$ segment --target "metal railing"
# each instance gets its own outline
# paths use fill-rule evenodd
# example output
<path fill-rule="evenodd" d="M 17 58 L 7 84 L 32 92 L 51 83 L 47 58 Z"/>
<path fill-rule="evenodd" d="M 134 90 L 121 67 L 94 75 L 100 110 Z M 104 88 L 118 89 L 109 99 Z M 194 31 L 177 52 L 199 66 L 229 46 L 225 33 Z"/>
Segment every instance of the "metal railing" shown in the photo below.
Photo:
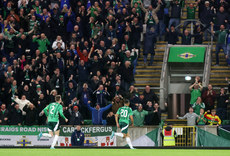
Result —
<path fill-rule="evenodd" d="M 196 130 L 195 126 L 173 126 L 177 134 L 177 137 L 175 139 L 176 146 L 185 147 L 195 147 L 196 145 Z M 165 125 L 164 128 L 166 127 Z"/>
<path fill-rule="evenodd" d="M 193 22 L 197 22 L 203 26 L 204 28 L 205 26 L 205 24 L 201 23 L 201 21 L 200 20 L 188 19 L 186 20 L 185 20 L 175 27 L 175 31 L 176 30 L 181 26 L 184 25 L 185 22 L 191 22 L 191 29 L 190 33 L 193 34 Z M 208 29 L 204 31 L 208 31 L 209 35 L 210 33 L 210 37 L 211 47 L 213 44 L 213 38 L 214 36 L 211 31 L 207 28 Z"/>

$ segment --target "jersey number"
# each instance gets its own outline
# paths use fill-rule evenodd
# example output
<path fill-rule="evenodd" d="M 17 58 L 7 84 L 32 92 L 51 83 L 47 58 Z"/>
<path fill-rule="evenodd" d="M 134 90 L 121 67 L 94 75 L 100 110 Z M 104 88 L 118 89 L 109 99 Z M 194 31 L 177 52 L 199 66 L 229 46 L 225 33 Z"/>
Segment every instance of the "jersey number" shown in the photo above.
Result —
<path fill-rule="evenodd" d="M 122 108 L 121 113 L 121 117 L 127 117 L 128 113 L 128 111 L 127 110 L 123 110 Z"/>
<path fill-rule="evenodd" d="M 53 112 L 55 108 L 54 106 L 51 106 L 50 114 L 54 114 L 54 112 Z"/>

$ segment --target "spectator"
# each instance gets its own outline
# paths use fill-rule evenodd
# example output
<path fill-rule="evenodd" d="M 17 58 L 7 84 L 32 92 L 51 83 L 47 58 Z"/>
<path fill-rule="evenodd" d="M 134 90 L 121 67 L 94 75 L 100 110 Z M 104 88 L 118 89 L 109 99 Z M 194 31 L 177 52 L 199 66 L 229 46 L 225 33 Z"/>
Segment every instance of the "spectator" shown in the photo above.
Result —
<path fill-rule="evenodd" d="M 19 104 L 15 104 L 11 111 L 9 115 L 9 121 L 10 125 L 16 125 L 21 126 L 23 121 L 22 112 L 20 108 L 19 109 Z"/>
<path fill-rule="evenodd" d="M 70 116 L 69 125 L 74 125 L 72 126 L 76 125 L 80 125 L 84 124 L 84 122 L 83 118 L 81 114 L 78 110 L 79 110 L 78 106 L 73 106 L 73 111 L 70 107 L 69 110 Z"/>
<path fill-rule="evenodd" d="M 87 83 L 84 83 L 82 88 L 80 88 L 78 94 L 78 98 L 80 102 L 81 107 L 80 111 L 84 119 L 89 119 L 91 115 L 90 114 L 88 110 L 87 105 L 88 100 L 92 100 L 92 93 L 93 95 L 91 88 L 89 88 Z"/>
<path fill-rule="evenodd" d="M 27 112 L 26 113 L 25 122 L 24 124 L 28 126 L 32 126 L 37 124 L 37 116 L 38 118 L 37 113 L 38 115 L 37 110 L 34 105 L 35 104 L 29 103 L 31 104 L 26 105 L 23 107 L 23 111 Z"/>
<path fill-rule="evenodd" d="M 27 100 L 25 95 L 22 95 L 20 100 L 18 97 L 19 96 L 16 96 L 12 99 L 19 105 L 19 109 L 22 111 L 22 115 L 26 115 L 26 113 L 23 109 L 25 106 L 30 104 L 31 102 L 28 100 Z"/>
<path fill-rule="evenodd" d="M 62 39 L 61 36 L 57 36 L 56 40 L 53 42 L 52 46 L 53 50 L 56 50 L 58 47 L 58 43 L 62 44 L 61 45 L 61 47 L 64 51 L 65 47 L 65 44 Z"/>
<path fill-rule="evenodd" d="M 133 84 L 134 80 L 133 70 L 133 66 L 132 66 L 130 61 L 126 61 L 124 65 L 124 66 L 121 67 L 121 73 L 122 81 L 122 85 L 125 91 L 128 91 L 130 86 Z"/>
<path fill-rule="evenodd" d="M 117 114 L 115 113 L 117 112 L 119 108 L 123 106 L 123 97 L 120 95 L 116 95 L 113 100 L 112 103 L 112 110 L 113 114 Z"/>
<path fill-rule="evenodd" d="M 191 93 L 190 105 L 192 105 L 196 102 L 197 98 L 201 96 L 201 92 L 203 88 L 200 82 L 199 84 L 197 78 L 195 82 L 195 83 L 189 87 L 189 89 Z"/>
<path fill-rule="evenodd" d="M 202 108 L 200 109 L 200 113 L 199 115 L 198 113 L 199 117 L 197 117 L 197 125 L 205 125 L 207 121 L 207 120 L 204 115 L 204 109 Z"/>
<path fill-rule="evenodd" d="M 194 111 L 198 116 L 200 114 L 200 110 L 201 108 L 204 109 L 205 107 L 205 105 L 202 101 L 201 97 L 198 97 L 196 101 L 192 106 L 194 110 Z"/>
<path fill-rule="evenodd" d="M 99 107 L 104 107 L 107 103 L 108 99 L 110 95 L 107 91 L 106 87 L 105 90 L 103 85 L 99 85 L 99 87 L 96 91 L 95 90 L 93 94 L 95 95 L 96 101 L 97 104 L 101 106 Z"/>
<path fill-rule="evenodd" d="M 174 27 L 175 27 L 179 25 L 180 24 L 181 10 L 182 7 L 179 1 L 180 0 L 174 0 L 176 1 L 172 1 L 170 2 L 171 10 L 171 15 L 168 27 L 168 29 L 171 29 L 172 24 Z"/>
<path fill-rule="evenodd" d="M 207 90 L 202 94 L 202 98 L 204 102 L 206 107 L 205 108 L 206 111 L 210 112 L 212 108 L 213 110 L 214 108 L 214 104 L 216 97 L 216 92 L 212 89 L 212 85 L 210 83 L 208 86 L 208 90 Z"/>
<path fill-rule="evenodd" d="M 151 101 L 148 101 L 145 109 L 146 111 L 151 112 L 153 111 L 153 113 L 149 113 L 149 114 L 145 116 L 145 125 L 159 125 L 159 124 L 161 120 L 161 111 L 157 102 L 156 104 L 155 102 L 154 107 Z"/>
<path fill-rule="evenodd" d="M 45 34 L 43 32 L 40 37 L 40 39 L 38 39 L 39 37 L 39 35 L 33 39 L 33 42 L 37 42 L 39 46 L 38 49 L 41 53 L 43 53 L 47 51 L 48 47 L 50 44 L 50 43 Z"/>
<path fill-rule="evenodd" d="M 184 115 L 183 117 L 179 117 L 179 115 L 177 115 L 177 118 L 180 119 L 187 119 L 187 126 L 195 126 L 196 125 L 196 121 L 197 117 L 198 117 L 200 116 L 193 112 L 194 110 L 191 106 L 189 109 L 189 112 Z"/>
<path fill-rule="evenodd" d="M 210 23 L 212 22 L 214 14 L 213 11 L 214 11 L 214 7 L 210 5 L 210 3 L 211 2 L 202 0 L 198 1 L 199 5 L 199 15 L 201 23 L 204 24 L 205 28 L 206 27 L 208 26 L 208 30 L 205 31 L 205 40 L 207 40 L 207 32 L 210 31 Z"/>
<path fill-rule="evenodd" d="M 217 110 L 213 109 L 211 110 L 211 114 L 208 114 L 206 111 L 204 115 L 207 120 L 207 123 L 210 125 L 221 125 L 221 121 L 219 117 L 219 116 L 216 115 L 216 111 Z"/>
<path fill-rule="evenodd" d="M 143 3 L 141 3 L 141 8 L 145 14 L 145 20 L 144 18 L 146 25 L 147 23 L 147 30 L 148 30 L 152 27 L 156 28 L 155 27 L 157 23 L 158 25 L 159 21 L 159 20 L 157 16 L 157 12 L 159 11 L 161 3 L 161 0 L 158 0 L 157 7 L 155 8 L 154 9 L 152 5 L 149 5 L 148 9 L 146 9 L 143 7 Z"/>
<path fill-rule="evenodd" d="M 167 27 L 166 31 L 167 31 L 166 35 L 166 39 L 168 42 L 168 44 L 174 44 L 172 45 L 176 44 L 177 40 L 178 42 L 178 34 L 176 30 L 175 32 L 175 27 L 176 26 L 172 25 L 170 27 L 170 31 Z"/>
<path fill-rule="evenodd" d="M 226 120 L 227 118 L 227 108 L 229 101 L 229 96 L 225 93 L 225 89 L 223 88 L 220 89 L 220 94 L 217 95 L 217 115 L 219 116 L 221 120 Z"/>
<path fill-rule="evenodd" d="M 219 66 L 219 53 L 222 48 L 224 53 L 226 55 L 227 55 L 226 50 L 226 37 L 228 33 L 228 30 L 226 30 L 224 25 L 222 25 L 220 26 L 220 30 L 216 31 L 213 31 L 213 25 L 214 25 L 212 22 L 211 26 L 211 30 L 212 34 L 218 35 L 218 38 L 216 48 L 216 53 L 215 51 L 216 55 L 216 66 Z"/>
<path fill-rule="evenodd" d="M 115 116 L 113 112 L 109 112 L 106 118 L 106 122 L 107 124 L 105 125 L 114 125 L 112 126 L 116 125 L 115 118 Z"/>
<path fill-rule="evenodd" d="M 69 105 L 73 99 L 77 96 L 77 84 L 75 80 L 73 80 L 73 75 L 71 75 L 69 79 L 70 80 L 65 83 L 67 83 L 65 89 L 65 93 L 66 99 L 65 101 L 66 105 Z"/>
<path fill-rule="evenodd" d="M 79 125 L 77 125 L 75 131 L 72 133 L 71 138 L 71 145 L 74 146 L 84 146 L 84 142 L 85 138 L 84 134 L 81 130 L 81 126 Z"/>
<path fill-rule="evenodd" d="M 144 49 L 143 53 L 144 57 L 144 66 L 147 66 L 147 61 L 148 54 L 151 54 L 150 63 L 148 65 L 151 66 L 153 65 L 154 58 L 155 52 L 156 35 L 156 33 L 153 27 L 151 28 L 150 29 L 150 30 L 146 32 L 145 37 Z"/>
<path fill-rule="evenodd" d="M 151 101 L 155 103 L 158 103 L 159 100 L 157 96 L 154 92 L 155 91 L 151 90 L 150 86 L 147 85 L 145 88 L 143 95 L 144 95 L 144 100 L 143 98 L 144 102 L 144 107 L 146 105 L 147 101 Z"/>
<path fill-rule="evenodd" d="M 220 25 L 224 25 L 224 27 L 226 27 L 228 23 L 229 15 L 225 10 L 223 6 L 221 6 L 219 7 L 219 11 L 217 11 L 215 15 L 216 17 L 215 29 L 216 28 L 215 30 L 219 28 L 220 27 L 222 26 Z"/>
<path fill-rule="evenodd" d="M 191 21 L 191 20 L 195 20 L 195 15 L 196 11 L 197 1 L 195 4 L 191 3 L 189 5 L 187 8 L 187 20 L 188 20 L 190 21 L 186 21 L 184 22 L 183 31 L 186 29 L 187 25 L 190 25 L 188 24 L 193 23 L 195 26 L 195 21 Z"/>
<path fill-rule="evenodd" d="M 92 121 L 93 125 L 102 125 L 102 119 L 103 121 L 102 117 L 103 113 L 107 110 L 113 105 L 111 104 L 110 104 L 105 107 L 103 107 L 101 108 L 99 104 L 96 104 L 96 107 L 94 108 L 90 106 L 90 102 L 91 104 L 90 100 L 87 104 L 88 108 L 92 113 Z"/>
<path fill-rule="evenodd" d="M 133 112 L 134 122 L 134 126 L 141 127 L 144 125 L 144 120 L 146 115 L 150 114 L 152 112 L 150 112 L 143 110 L 143 108 L 142 104 L 139 104 L 137 110 L 134 110 Z"/>
<path fill-rule="evenodd" d="M 1 104 L 0 115 L 0 125 L 7 125 L 8 123 L 9 112 L 6 108 L 6 104 L 2 103 L 4 104 Z"/>
<path fill-rule="evenodd" d="M 192 36 L 187 29 L 185 29 L 183 34 L 181 33 L 177 34 L 182 37 L 182 41 L 181 44 L 184 45 L 191 45 L 191 40 Z"/>

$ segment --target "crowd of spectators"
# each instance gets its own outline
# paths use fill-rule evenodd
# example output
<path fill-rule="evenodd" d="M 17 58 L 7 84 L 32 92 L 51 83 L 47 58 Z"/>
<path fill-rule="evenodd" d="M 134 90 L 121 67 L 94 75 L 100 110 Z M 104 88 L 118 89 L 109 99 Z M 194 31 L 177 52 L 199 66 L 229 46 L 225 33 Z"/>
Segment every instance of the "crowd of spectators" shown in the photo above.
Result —
<path fill-rule="evenodd" d="M 5 0 L 0 2 L 0 55 L 1 59 L 0 68 L 0 99 L 1 103 L 0 124 L 23 125 L 45 124 L 46 120 L 44 116 L 38 117 L 39 112 L 48 104 L 54 101 L 54 97 L 58 94 L 62 95 L 65 115 L 70 119 L 68 124 L 83 124 L 85 119 L 92 119 L 95 124 L 102 124 L 103 120 L 107 118 L 107 122 L 114 124 L 113 117 L 117 110 L 122 104 L 123 98 L 130 99 L 132 110 L 137 110 L 134 114 L 145 114 L 147 119 L 146 124 L 153 124 L 158 123 L 160 113 L 157 96 L 147 85 L 143 94 L 139 94 L 138 90 L 133 86 L 134 82 L 134 75 L 141 46 L 143 50 L 145 66 L 147 62 L 147 55 L 151 53 L 151 59 L 149 65 L 153 65 L 154 53 L 154 44 L 157 40 L 167 40 L 169 44 L 176 44 L 178 40 L 178 36 L 182 36 L 182 44 L 191 44 L 191 38 L 195 37 L 195 44 L 202 44 L 202 32 L 210 27 L 210 22 L 215 22 L 215 31 L 219 27 L 229 28 L 229 4 L 225 0 L 217 1 L 209 1 L 199 0 L 194 4 L 187 5 L 187 19 L 194 19 L 196 8 L 198 5 L 200 21 L 206 26 L 204 27 L 196 22 L 194 34 L 190 34 L 186 28 L 188 21 L 184 26 L 184 30 L 181 34 L 174 28 L 180 23 L 181 15 L 181 10 L 185 6 L 183 1 L 176 1 L 155 0 L 149 1 L 133 0 L 129 1 L 109 0 L 103 1 L 99 0 L 79 1 L 62 0 L 58 1 L 54 0 Z M 144 44 L 141 44 L 142 33 L 145 29 Z M 144 120 L 140 119 L 137 125 L 142 125 Z M 206 98 L 205 105 L 212 105 Z M 95 120 L 95 116 L 101 117 Z M 152 121 L 152 117 L 157 119 Z"/>
<path fill-rule="evenodd" d="M 188 126 L 201 125 L 209 124 L 210 125 L 220 125 L 222 121 L 227 120 L 227 113 L 229 102 L 229 95 L 227 94 L 225 89 L 223 88 L 220 89 L 219 93 L 215 92 L 211 84 L 207 85 L 209 86 L 205 88 L 203 88 L 199 75 L 195 79 L 195 81 L 189 88 L 191 95 L 190 103 L 189 112 L 187 113 L 182 117 L 177 116 L 178 119 L 187 119 L 187 124 Z M 226 81 L 230 84 L 227 77 L 226 77 Z"/>

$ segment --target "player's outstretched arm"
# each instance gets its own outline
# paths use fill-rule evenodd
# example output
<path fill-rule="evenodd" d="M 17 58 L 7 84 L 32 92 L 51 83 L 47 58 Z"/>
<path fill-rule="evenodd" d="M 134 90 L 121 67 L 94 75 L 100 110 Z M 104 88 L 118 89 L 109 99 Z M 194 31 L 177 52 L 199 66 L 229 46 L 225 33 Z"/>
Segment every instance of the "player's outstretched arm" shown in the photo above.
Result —
<path fill-rule="evenodd" d="M 47 117 L 48 115 L 49 105 L 47 106 L 43 109 L 43 111 Z M 41 113 L 42 113 L 42 112 L 41 111 Z"/>

